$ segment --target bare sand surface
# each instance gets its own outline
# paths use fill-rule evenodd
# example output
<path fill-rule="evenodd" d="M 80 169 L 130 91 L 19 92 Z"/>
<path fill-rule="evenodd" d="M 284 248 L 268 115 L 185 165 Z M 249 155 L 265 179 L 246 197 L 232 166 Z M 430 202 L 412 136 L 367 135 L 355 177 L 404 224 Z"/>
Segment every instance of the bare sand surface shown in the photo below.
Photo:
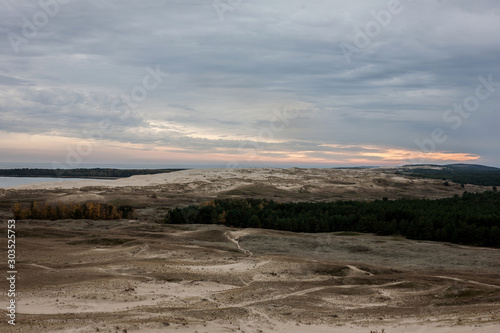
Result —
<path fill-rule="evenodd" d="M 384 168 L 366 169 L 310 169 L 292 168 L 288 169 L 270 168 L 251 168 L 249 169 L 194 169 L 154 175 L 142 175 L 113 180 L 63 181 L 21 185 L 5 189 L 0 189 L 0 195 L 8 190 L 29 191 L 44 190 L 62 194 L 56 200 L 67 201 L 103 200 L 102 194 L 139 192 L 144 189 L 159 196 L 185 195 L 195 201 L 200 197 L 241 196 L 259 196 L 282 199 L 286 201 L 295 200 L 341 200 L 346 199 L 367 200 L 378 199 L 382 197 L 395 198 L 441 198 L 463 193 L 463 191 L 478 192 L 490 188 L 466 184 L 465 188 L 451 182 L 451 186 L 444 186 L 442 180 L 411 178 L 394 173 L 399 169 Z"/>
<path fill-rule="evenodd" d="M 170 226 L 138 221 L 63 221 L 19 221 L 19 264 L 18 325 L 15 329 L 0 322 L 1 332 L 301 332 L 367 332 L 383 329 L 387 332 L 497 332 L 500 327 L 500 250 L 405 240 L 392 237 L 379 237 L 367 234 L 344 235 L 340 233 L 316 234 L 302 234 L 255 229 L 242 230 L 213 225 Z"/>
<path fill-rule="evenodd" d="M 478 332 L 491 333 L 500 331 L 500 249 L 482 248 L 352 233 L 307 234 L 257 229 L 238 229 L 215 225 L 168 225 L 161 223 L 168 208 L 227 197 L 263 197 L 281 201 L 355 199 L 414 197 L 444 197 L 463 192 L 458 184 L 444 187 L 441 181 L 404 178 L 386 169 L 364 170 L 269 169 L 191 170 L 162 175 L 139 176 L 113 181 L 98 181 L 93 186 L 60 188 L 61 183 L 45 189 L 47 183 L 0 191 L 0 218 L 5 222 L 12 217 L 9 209 L 14 202 L 37 200 L 73 202 L 97 201 L 134 204 L 138 209 L 138 219 L 106 221 L 74 220 L 43 221 L 31 220 L 17 221 L 18 325 L 12 327 L 6 324 L 6 311 L 2 308 L 1 332 L 285 332 L 384 332 Z M 0 288 L 7 291 L 7 281 L 2 279 Z M 7 294 L 1 293 L 0 302 L 6 304 Z M 0 232 L 5 233 L 6 223 L 2 223 Z M 467 185 L 468 190 L 485 190 Z M 3 263 L 0 270 L 8 271 Z"/>
<path fill-rule="evenodd" d="M 472 327 L 468 326 L 456 327 L 448 327 L 429 325 L 419 325 L 410 323 L 388 327 L 378 327 L 374 328 L 355 326 L 308 325 L 280 323 L 272 324 L 269 329 L 257 322 L 238 327 L 240 332 L 267 332 L 290 333 L 355 333 L 375 331 L 380 332 L 382 328 L 387 333 L 393 332 L 398 333 L 498 333 L 499 326 L 494 325 L 487 327 Z M 201 325 L 187 328 L 182 326 L 172 327 L 172 331 L 184 333 L 190 333 L 194 332 L 203 333 L 228 332 L 238 332 L 238 328 L 235 329 L 224 325 L 214 325 L 209 327 Z M 168 332 L 168 330 L 162 329 L 148 329 L 141 331 L 147 333 L 159 333 Z"/>

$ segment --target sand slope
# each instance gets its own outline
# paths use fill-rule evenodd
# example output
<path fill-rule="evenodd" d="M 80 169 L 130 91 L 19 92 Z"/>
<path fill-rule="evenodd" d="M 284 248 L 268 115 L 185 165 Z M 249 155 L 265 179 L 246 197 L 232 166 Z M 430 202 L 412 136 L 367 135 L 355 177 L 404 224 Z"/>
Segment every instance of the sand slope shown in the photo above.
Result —
<path fill-rule="evenodd" d="M 360 234 L 305 234 L 256 229 L 237 229 L 214 225 L 166 225 L 162 223 L 168 208 L 200 203 L 217 198 L 255 197 L 282 201 L 368 200 L 383 198 L 432 198 L 447 197 L 467 191 L 484 191 L 486 187 L 454 184 L 445 187 L 440 180 L 411 179 L 394 173 L 395 169 L 296 169 L 257 168 L 230 170 L 226 169 L 188 170 L 165 174 L 138 176 L 117 180 L 99 180 L 34 184 L 0 190 L 0 217 L 5 221 L 13 216 L 9 209 L 17 200 L 26 204 L 33 200 L 54 202 L 77 202 L 94 201 L 131 204 L 138 208 L 138 220 L 98 221 L 81 220 L 41 221 L 18 221 L 18 314 L 19 326 L 11 327 L 0 320 L 0 332 L 298 332 L 367 332 L 384 328 L 386 332 L 478 332 L 491 333 L 500 331 L 500 250 L 429 242 L 416 242 L 397 237 L 382 237 Z M 0 289 L 7 290 L 6 279 L 0 281 Z M 5 305 L 7 294 L 1 293 L 0 300 Z M 5 223 L 0 225 L 0 232 L 6 234 Z"/>

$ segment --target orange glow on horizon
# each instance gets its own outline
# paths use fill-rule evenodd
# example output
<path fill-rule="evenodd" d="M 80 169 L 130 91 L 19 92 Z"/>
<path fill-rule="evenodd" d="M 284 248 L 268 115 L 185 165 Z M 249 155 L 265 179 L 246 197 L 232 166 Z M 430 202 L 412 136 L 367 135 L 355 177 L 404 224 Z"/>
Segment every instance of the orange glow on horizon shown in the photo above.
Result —
<path fill-rule="evenodd" d="M 252 164 L 290 164 L 344 165 L 386 165 L 451 162 L 461 162 L 474 161 L 481 159 L 479 155 L 463 153 L 441 151 L 425 153 L 420 151 L 374 146 L 329 144 L 319 144 L 314 147 L 319 150 L 285 150 L 255 149 L 250 146 L 246 148 L 226 148 L 218 146 L 210 147 L 205 150 L 176 146 L 162 146 L 149 143 L 128 143 L 106 140 L 88 140 L 67 137 L 4 132 L 0 131 L 2 138 L 0 142 L 0 152 L 5 162 L 18 162 L 14 159 L 50 162 L 55 161 L 63 161 L 67 159 L 68 151 L 72 149 L 76 151 L 78 147 L 91 147 L 90 153 L 81 157 L 82 163 L 121 163 L 125 161 L 133 163 L 140 163 L 144 161 L 156 163 L 190 163 L 194 164 L 221 163 L 235 163 L 239 165 Z"/>
<path fill-rule="evenodd" d="M 405 160 L 409 160 L 422 159 L 433 161 L 458 161 L 462 162 L 467 161 L 471 161 L 479 159 L 481 157 L 478 155 L 461 153 L 441 152 L 428 152 L 428 153 L 397 149 L 389 149 L 382 152 L 366 152 L 359 154 L 363 156 L 374 157 L 378 157 L 385 161 Z"/>

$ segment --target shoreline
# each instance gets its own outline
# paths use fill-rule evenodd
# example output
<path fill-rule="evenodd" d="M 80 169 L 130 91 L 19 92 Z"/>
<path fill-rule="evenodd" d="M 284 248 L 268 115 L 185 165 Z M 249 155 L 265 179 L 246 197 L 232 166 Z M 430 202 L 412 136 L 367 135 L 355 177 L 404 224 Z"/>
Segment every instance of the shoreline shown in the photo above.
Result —
<path fill-rule="evenodd" d="M 0 177 L 11 178 L 49 178 L 56 179 L 61 178 L 70 179 L 74 178 L 83 179 L 94 179 L 98 180 L 102 179 L 107 180 L 112 180 L 126 178 L 130 178 L 128 177 L 105 177 L 75 176 L 58 176 L 58 177 L 39 175 L 0 175 Z"/>

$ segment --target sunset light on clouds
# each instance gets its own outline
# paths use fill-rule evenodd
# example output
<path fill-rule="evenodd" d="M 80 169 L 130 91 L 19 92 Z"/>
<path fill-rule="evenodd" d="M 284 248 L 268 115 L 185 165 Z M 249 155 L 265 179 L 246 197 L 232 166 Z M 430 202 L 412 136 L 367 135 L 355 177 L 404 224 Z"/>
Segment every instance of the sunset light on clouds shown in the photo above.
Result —
<path fill-rule="evenodd" d="M 8 0 L 1 4 L 0 83 L 0 162 L 42 162 L 75 167 L 82 164 L 117 163 L 151 163 L 169 166 L 344 166 L 367 165 L 389 166 L 416 163 L 446 163 L 469 162 L 500 166 L 498 150 L 500 114 L 498 107 L 500 99 L 500 36 L 494 32 L 500 28 L 500 4 L 496 1 L 356 1 L 243 1 L 231 10 L 222 11 L 210 1 L 195 0 L 177 1 L 63 1 L 47 15 L 47 23 L 35 25 L 33 18 L 49 12 L 37 2 Z M 36 31 L 29 33 L 31 23 Z"/>

